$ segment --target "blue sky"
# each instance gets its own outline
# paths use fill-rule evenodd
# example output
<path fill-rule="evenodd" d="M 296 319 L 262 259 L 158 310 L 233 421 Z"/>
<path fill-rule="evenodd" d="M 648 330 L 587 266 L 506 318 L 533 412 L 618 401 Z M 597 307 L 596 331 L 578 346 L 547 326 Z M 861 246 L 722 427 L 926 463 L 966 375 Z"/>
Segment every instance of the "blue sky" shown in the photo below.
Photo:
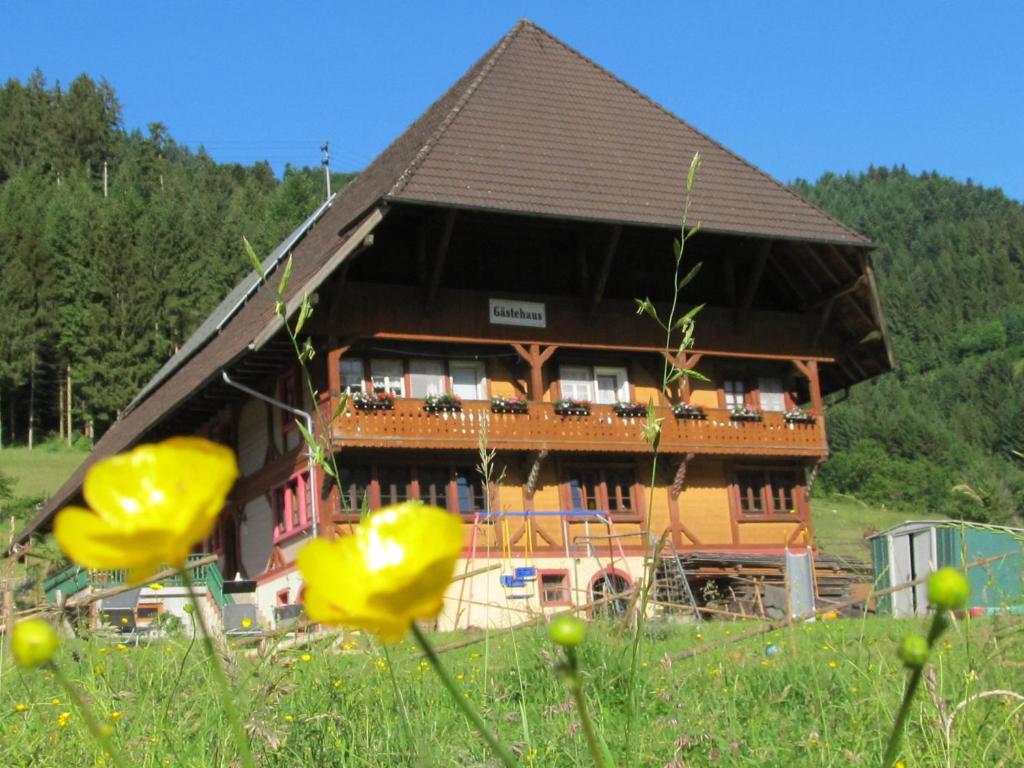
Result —
<path fill-rule="evenodd" d="M 203 144 L 217 161 L 251 162 L 266 158 L 279 172 L 285 163 L 317 165 L 321 141 L 330 140 L 334 170 L 360 169 L 522 16 L 534 21 L 782 181 L 901 163 L 913 171 L 931 170 L 999 188 L 1024 201 L 1024 4 L 1016 2 L 729 2 L 479 2 L 370 3 L 234 2 L 78 2 L 4 3 L 4 43 L 0 48 L 0 78 L 26 78 L 37 65 L 51 82 L 67 82 L 83 71 L 116 87 L 129 129 L 163 121 L 177 140 L 194 147 Z"/>

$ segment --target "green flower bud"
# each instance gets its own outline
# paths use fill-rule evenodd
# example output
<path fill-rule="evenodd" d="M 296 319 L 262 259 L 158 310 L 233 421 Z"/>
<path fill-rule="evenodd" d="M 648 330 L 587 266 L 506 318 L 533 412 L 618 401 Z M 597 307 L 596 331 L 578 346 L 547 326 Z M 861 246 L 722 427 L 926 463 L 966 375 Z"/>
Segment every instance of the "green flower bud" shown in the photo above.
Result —
<path fill-rule="evenodd" d="M 929 649 L 927 639 L 920 635 L 912 634 L 904 637 L 899 652 L 899 657 L 907 667 L 914 668 L 918 668 L 923 667 L 927 660 Z"/>
<path fill-rule="evenodd" d="M 23 668 L 29 668 L 39 666 L 50 661 L 58 649 L 59 641 L 55 631 L 51 625 L 41 619 L 30 619 L 17 623 L 14 628 L 11 643 L 12 652 L 16 663 Z"/>
<path fill-rule="evenodd" d="M 967 603 L 970 592 L 970 587 L 967 578 L 960 570 L 950 567 L 945 567 L 930 575 L 927 584 L 927 596 L 932 606 L 938 609 L 956 610 L 964 607 Z"/>
<path fill-rule="evenodd" d="M 191 604 L 185 604 L 182 608 L 183 611 L 187 614 L 192 614 L 194 611 L 194 606 Z"/>
<path fill-rule="evenodd" d="M 559 645 L 568 648 L 577 646 L 582 643 L 586 630 L 586 623 L 578 618 L 567 614 L 563 614 L 556 617 L 548 626 L 548 634 L 552 641 Z"/>

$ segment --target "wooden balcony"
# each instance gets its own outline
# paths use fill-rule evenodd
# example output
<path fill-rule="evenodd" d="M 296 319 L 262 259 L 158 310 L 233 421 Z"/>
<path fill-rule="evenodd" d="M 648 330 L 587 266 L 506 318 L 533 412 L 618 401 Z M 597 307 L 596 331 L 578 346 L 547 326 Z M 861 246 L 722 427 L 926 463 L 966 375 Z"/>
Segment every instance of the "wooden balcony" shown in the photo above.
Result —
<path fill-rule="evenodd" d="M 609 405 L 595 405 L 587 416 L 564 416 L 556 414 L 552 402 L 530 402 L 527 414 L 492 413 L 489 401 L 465 402 L 461 411 L 432 413 L 424 410 L 422 399 L 396 399 L 392 410 L 359 410 L 350 401 L 332 425 L 334 443 L 340 447 L 476 450 L 481 430 L 486 425 L 488 447 L 500 450 L 541 450 L 638 453 L 651 451 L 640 435 L 645 418 L 618 417 Z M 736 421 L 725 410 L 707 409 L 705 420 L 677 419 L 668 407 L 658 407 L 657 416 L 664 419 L 661 452 L 764 456 L 826 456 L 828 448 L 821 417 L 810 423 L 787 423 L 781 413 L 766 413 L 761 421 Z"/>

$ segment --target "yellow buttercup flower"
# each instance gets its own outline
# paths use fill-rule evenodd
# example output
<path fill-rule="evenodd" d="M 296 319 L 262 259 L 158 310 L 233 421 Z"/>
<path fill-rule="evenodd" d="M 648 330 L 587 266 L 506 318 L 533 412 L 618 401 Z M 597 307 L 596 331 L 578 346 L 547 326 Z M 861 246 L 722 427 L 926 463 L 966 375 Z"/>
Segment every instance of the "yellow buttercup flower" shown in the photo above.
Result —
<path fill-rule="evenodd" d="M 463 545 L 462 523 L 458 517 L 438 508 L 408 502 L 379 510 L 359 525 L 355 533 L 332 541 L 317 539 L 308 543 L 299 553 L 297 563 L 305 584 L 305 611 L 311 620 L 330 625 L 341 625 L 375 632 L 385 644 L 400 641 L 414 620 L 434 618 L 440 611 L 444 593 L 450 582 Z"/>
<path fill-rule="evenodd" d="M 173 438 L 160 443 L 143 445 L 129 452 L 98 461 L 86 474 L 82 493 L 90 509 L 72 506 L 61 510 L 54 522 L 54 536 L 68 557 L 81 566 L 91 569 L 128 569 L 128 581 L 133 584 L 143 583 L 163 566 L 182 567 L 193 546 L 209 535 L 238 474 L 238 465 L 231 450 L 201 438 Z"/>
<path fill-rule="evenodd" d="M 39 666 L 50 661 L 56 652 L 59 644 L 57 634 L 51 625 L 40 619 L 28 619 L 17 623 L 14 627 L 11 640 L 11 648 L 16 663 L 21 667 L 28 668 Z"/>

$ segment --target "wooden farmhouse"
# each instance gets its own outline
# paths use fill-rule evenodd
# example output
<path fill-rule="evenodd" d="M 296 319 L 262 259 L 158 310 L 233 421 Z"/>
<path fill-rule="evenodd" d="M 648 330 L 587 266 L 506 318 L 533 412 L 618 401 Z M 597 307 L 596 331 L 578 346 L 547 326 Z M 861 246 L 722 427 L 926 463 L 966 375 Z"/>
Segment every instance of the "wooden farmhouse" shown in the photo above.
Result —
<path fill-rule="evenodd" d="M 893 367 L 870 260 L 871 243 L 548 33 L 525 20 L 514 27 L 355 179 L 317 211 L 265 260 L 266 283 L 251 273 L 156 375 L 19 539 L 47 529 L 56 510 L 76 499 L 89 464 L 139 443 L 179 434 L 202 434 L 236 449 L 242 473 L 205 552 L 218 556 L 207 583 L 219 606 L 243 599 L 230 582 L 247 582 L 257 622 L 266 627 L 295 614 L 303 596 L 294 556 L 309 537 L 347 535 L 366 503 L 370 509 L 412 499 L 445 507 L 465 521 L 465 578 L 452 584 L 440 626 L 500 625 L 591 601 L 631 586 L 663 533 L 666 556 L 701 556 L 723 565 L 750 555 L 768 558 L 815 545 L 806 488 L 828 453 L 823 398 Z M 688 220 L 701 231 L 687 243 L 684 266 L 704 265 L 681 297 L 683 311 L 699 303 L 694 346 L 674 361 L 707 380 L 683 378 L 662 394 L 664 331 L 636 309 L 635 299 L 649 297 L 665 315 L 673 293 L 673 239 L 679 234 L 689 163 L 697 151 L 702 159 Z M 291 342 L 274 307 L 286 260 L 294 264 L 283 298 L 292 321 L 305 295 L 315 312 L 301 330 L 316 351 L 310 363 L 316 399 L 307 395 Z M 330 444 L 340 470 L 340 484 L 310 464 L 299 428 L 300 414 Z M 652 487 L 652 450 L 640 437 L 651 399 L 664 428 Z M 65 595 L 102 586 L 95 575 L 68 572 L 49 585 Z M 139 623 L 163 609 L 170 597 L 145 588 L 138 597 Z M 496 452 L 489 481 L 479 471 L 481 443 Z"/>

